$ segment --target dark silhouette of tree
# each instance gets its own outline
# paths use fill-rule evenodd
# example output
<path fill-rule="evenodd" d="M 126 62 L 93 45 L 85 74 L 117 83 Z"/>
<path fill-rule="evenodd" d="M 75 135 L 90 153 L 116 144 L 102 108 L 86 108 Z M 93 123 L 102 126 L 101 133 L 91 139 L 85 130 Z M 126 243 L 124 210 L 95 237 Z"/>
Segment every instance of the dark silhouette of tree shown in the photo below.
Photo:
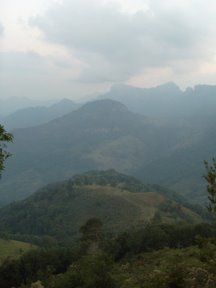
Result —
<path fill-rule="evenodd" d="M 86 222 L 80 229 L 80 234 L 81 232 L 82 236 L 81 240 L 84 241 L 88 240 L 93 241 L 98 241 L 101 239 L 101 235 L 102 223 L 99 218 L 91 218 L 86 221 Z"/>
<path fill-rule="evenodd" d="M 0 176 L 3 169 L 4 171 L 4 163 L 7 158 L 11 155 L 6 149 L 7 147 L 6 143 L 9 142 L 11 142 L 13 139 L 13 137 L 11 133 L 6 132 L 6 131 L 2 125 L 0 125 Z"/>
<path fill-rule="evenodd" d="M 209 211 L 215 213 L 216 213 L 216 159 L 214 158 L 213 158 L 211 166 L 207 161 L 204 161 L 205 166 L 206 170 L 206 175 L 205 173 L 204 178 L 207 182 L 207 186 L 208 198 L 210 202 L 208 208 Z"/>

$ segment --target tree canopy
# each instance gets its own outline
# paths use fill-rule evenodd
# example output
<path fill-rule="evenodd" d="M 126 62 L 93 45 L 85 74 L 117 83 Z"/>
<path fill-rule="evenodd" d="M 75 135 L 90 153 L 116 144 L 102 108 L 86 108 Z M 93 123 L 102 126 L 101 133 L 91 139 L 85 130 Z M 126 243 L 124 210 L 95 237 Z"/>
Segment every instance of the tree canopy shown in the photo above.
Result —
<path fill-rule="evenodd" d="M 208 198 L 210 202 L 208 208 L 210 212 L 216 213 L 216 159 L 214 158 L 213 158 L 211 166 L 207 161 L 204 162 L 206 169 L 206 175 L 204 175 L 204 178 L 207 182 L 207 186 Z"/>
<path fill-rule="evenodd" d="M 1 174 L 1 173 L 4 168 L 4 163 L 7 158 L 11 155 L 6 149 L 7 147 L 6 143 L 9 142 L 11 142 L 13 138 L 12 134 L 7 132 L 1 124 L 0 127 L 0 176 Z"/>

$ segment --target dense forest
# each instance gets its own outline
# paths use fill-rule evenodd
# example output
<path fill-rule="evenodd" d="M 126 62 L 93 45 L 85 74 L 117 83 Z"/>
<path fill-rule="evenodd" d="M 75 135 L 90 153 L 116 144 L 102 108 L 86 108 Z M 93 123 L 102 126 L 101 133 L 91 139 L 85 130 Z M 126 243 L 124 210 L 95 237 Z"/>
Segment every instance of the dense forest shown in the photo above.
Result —
<path fill-rule="evenodd" d="M 0 279 L 1 287 L 7 288 L 12 287 L 90 287 L 109 287 L 156 287 L 215 287 L 216 283 L 215 269 L 216 227 L 212 225 L 200 224 L 195 226 L 191 225 L 178 225 L 150 223 L 144 228 L 138 230 L 134 229 L 112 237 L 103 234 L 102 223 L 98 218 L 90 218 L 80 229 L 80 241 L 73 247 L 72 242 L 70 247 L 64 247 L 50 241 L 47 247 L 44 242 L 43 245 L 27 252 L 17 259 L 6 258 L 0 267 Z"/>

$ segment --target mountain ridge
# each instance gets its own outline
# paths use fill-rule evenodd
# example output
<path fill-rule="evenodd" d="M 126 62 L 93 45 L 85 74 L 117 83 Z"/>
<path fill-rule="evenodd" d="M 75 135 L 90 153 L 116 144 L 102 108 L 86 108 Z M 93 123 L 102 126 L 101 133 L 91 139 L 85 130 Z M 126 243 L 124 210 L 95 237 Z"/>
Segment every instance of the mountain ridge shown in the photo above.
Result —
<path fill-rule="evenodd" d="M 45 106 L 38 106 L 26 107 L 16 111 L 9 115 L 1 119 L 1 123 L 5 126 L 6 129 L 10 130 L 20 128 L 25 128 L 30 127 L 37 126 L 50 121 L 56 118 L 58 118 L 72 111 L 76 110 L 79 106 L 79 105 L 72 101 L 68 99 L 65 98 L 60 101 L 47 107 Z"/>
<path fill-rule="evenodd" d="M 195 212 L 177 202 L 158 192 L 151 190 L 151 186 L 146 185 L 134 178 L 112 170 L 108 171 L 93 171 L 78 175 L 66 181 L 50 184 L 44 187 L 26 199 L 8 206 L 0 210 L 1 223 L 0 224 L 0 230 L 10 234 L 37 235 L 41 236 L 48 235 L 56 238 L 60 240 L 65 237 L 77 237 L 80 226 L 90 218 L 99 218 L 104 224 L 105 231 L 115 233 L 126 230 L 133 227 L 137 227 L 145 225 L 156 217 L 158 217 L 163 221 L 170 223 L 181 221 L 195 223 L 201 222 L 202 218 Z"/>

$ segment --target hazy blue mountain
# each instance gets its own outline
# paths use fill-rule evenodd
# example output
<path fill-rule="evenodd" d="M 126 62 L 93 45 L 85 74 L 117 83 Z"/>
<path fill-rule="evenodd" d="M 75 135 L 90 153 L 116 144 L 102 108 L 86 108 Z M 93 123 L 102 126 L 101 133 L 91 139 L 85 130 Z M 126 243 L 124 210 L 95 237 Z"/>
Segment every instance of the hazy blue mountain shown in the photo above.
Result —
<path fill-rule="evenodd" d="M 38 106 L 40 105 L 45 106 L 53 104 L 54 101 L 52 100 L 40 100 L 24 98 L 14 97 L 9 97 L 11 98 L 0 99 L 0 114 L 3 118 L 4 117 L 20 109 L 22 109 L 28 107 Z"/>
<path fill-rule="evenodd" d="M 147 116 L 161 117 L 161 116 L 165 117 L 168 114 L 172 114 L 173 107 L 177 106 L 179 101 L 179 97 L 182 95 L 182 91 L 175 84 L 171 82 L 154 88 L 140 88 L 127 85 L 114 85 L 111 90 L 100 97 L 114 100 L 119 101 L 123 103 L 131 110 L 135 112 L 141 113 Z"/>
<path fill-rule="evenodd" d="M 76 173 L 94 169 L 115 169 L 122 172 L 137 176 L 146 182 L 162 184 L 177 191 L 192 201 L 205 200 L 204 183 L 202 176 L 204 172 L 203 159 L 209 159 L 214 156 L 216 140 L 214 129 L 216 123 L 211 113 L 207 116 L 196 114 L 189 117 L 179 118 L 174 121 L 153 120 L 132 112 L 122 103 L 112 100 L 100 100 L 88 103 L 77 110 L 57 119 L 37 127 L 14 130 L 14 142 L 9 148 L 13 155 L 7 162 L 6 170 L 1 181 L 0 190 L 0 202 L 6 202 L 24 198 L 45 184 L 67 178 Z"/>
<path fill-rule="evenodd" d="M 68 99 L 63 99 L 63 100 L 48 107 L 43 106 L 29 107 L 18 110 L 15 112 L 1 119 L 1 123 L 5 126 L 6 129 L 11 130 L 15 128 L 24 128 L 28 127 L 35 126 L 45 123 L 54 119 L 62 116 L 78 108 L 78 104 L 77 104 L 72 101 Z"/>
<path fill-rule="evenodd" d="M 191 201 L 207 201 L 206 183 L 202 177 L 205 173 L 204 164 L 204 160 L 211 161 L 214 156 L 215 158 L 216 136 L 215 129 L 216 121 L 215 119 L 204 129 L 200 130 L 199 134 L 195 134 L 188 137 L 188 144 L 184 146 L 181 146 L 169 155 L 160 157 L 149 165 L 144 165 L 137 170 L 138 176 L 149 182 L 156 182 L 180 192 Z"/>
<path fill-rule="evenodd" d="M 216 86 L 204 85 L 198 85 L 193 88 L 189 88 L 182 92 L 177 85 L 171 82 L 154 88 L 145 89 L 147 88 L 139 88 L 126 85 L 114 85 L 110 91 L 100 97 L 119 101 L 123 103 L 131 110 L 148 116 L 160 118 L 180 118 L 189 117 L 193 115 L 207 116 L 211 113 L 216 113 Z"/>
<path fill-rule="evenodd" d="M 162 156 L 168 154 L 178 140 L 178 134 L 176 129 L 169 125 L 163 126 L 159 123 L 157 124 L 140 115 L 130 112 L 124 104 L 111 100 L 101 100 L 88 103 L 79 109 L 62 117 L 40 126 L 23 129 L 14 130 L 14 143 L 10 145 L 9 149 L 13 155 L 7 162 L 7 168 L 2 178 L 0 189 L 0 201 L 8 201 L 23 198 L 33 192 L 44 184 L 69 177 L 75 173 L 95 169 L 109 169 L 114 168 L 120 171 L 134 174 L 142 163 L 148 164 Z"/>

